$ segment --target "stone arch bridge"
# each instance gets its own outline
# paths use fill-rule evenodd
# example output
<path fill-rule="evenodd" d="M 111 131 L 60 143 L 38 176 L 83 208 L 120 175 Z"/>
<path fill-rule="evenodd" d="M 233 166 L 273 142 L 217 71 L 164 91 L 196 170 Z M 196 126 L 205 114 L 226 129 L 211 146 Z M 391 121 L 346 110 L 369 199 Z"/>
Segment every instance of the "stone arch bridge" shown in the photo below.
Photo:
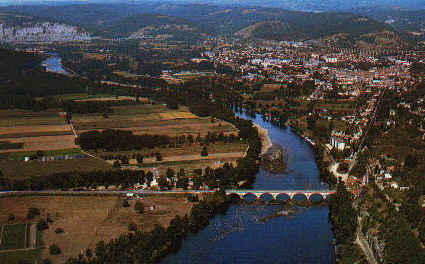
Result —
<path fill-rule="evenodd" d="M 249 195 L 254 195 L 257 199 L 261 199 L 266 196 L 271 196 L 275 201 L 280 197 L 289 197 L 290 200 L 294 199 L 297 196 L 304 196 L 308 201 L 313 196 L 321 196 L 322 199 L 325 200 L 331 195 L 335 194 L 337 192 L 334 190 L 226 190 L 226 195 L 235 195 L 239 196 L 239 198 L 243 199 Z"/>

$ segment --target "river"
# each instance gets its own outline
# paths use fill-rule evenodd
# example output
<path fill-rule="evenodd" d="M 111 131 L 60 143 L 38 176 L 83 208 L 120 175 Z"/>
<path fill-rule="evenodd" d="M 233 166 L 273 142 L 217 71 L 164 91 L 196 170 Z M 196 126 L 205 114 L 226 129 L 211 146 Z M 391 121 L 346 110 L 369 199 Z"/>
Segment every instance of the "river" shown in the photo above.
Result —
<path fill-rule="evenodd" d="M 329 210 L 327 206 L 318 206 L 299 209 L 295 215 L 287 217 L 276 217 L 264 222 L 259 219 L 272 215 L 281 208 L 277 205 L 255 204 L 240 203 L 231 205 L 225 215 L 217 215 L 206 228 L 196 234 L 189 235 L 185 240 L 182 247 L 177 254 L 171 254 L 162 263 L 167 264 L 187 263 L 200 264 L 212 263 L 223 264 L 276 263 L 307 264 L 313 263 L 327 264 L 334 263 L 335 259 L 332 241 L 334 237 L 328 219 Z M 284 129 L 277 127 L 266 121 L 259 115 L 253 118 L 243 113 L 236 113 L 239 117 L 251 120 L 255 123 L 267 129 L 273 144 L 279 144 L 284 148 L 287 158 L 287 168 L 284 173 L 276 174 L 271 174 L 261 169 L 257 175 L 254 185 L 254 189 L 328 189 L 327 185 L 321 183 L 314 153 L 310 145 L 303 140 L 289 128 Z M 62 66 L 60 57 L 55 53 L 42 63 L 47 65 L 47 70 L 59 73 L 69 74 Z"/>
<path fill-rule="evenodd" d="M 66 71 L 63 67 L 62 62 L 62 58 L 56 53 L 50 52 L 46 54 L 50 56 L 45 60 L 42 63 L 42 65 L 46 67 L 46 71 L 48 72 L 52 72 L 69 75 L 70 73 Z"/>
<path fill-rule="evenodd" d="M 334 237 L 328 219 L 329 208 L 325 206 L 319 206 L 304 208 L 300 208 L 294 216 L 272 218 L 265 222 L 259 220 L 263 217 L 270 216 L 281 207 L 277 205 L 255 204 L 240 203 L 232 205 L 225 215 L 219 215 L 212 219 L 207 227 L 198 233 L 187 237 L 178 253 L 169 255 L 163 262 L 164 264 L 173 263 L 218 263 L 223 264 L 232 263 L 298 263 L 302 264 L 317 263 L 334 263 L 335 259 L 332 241 Z M 239 117 L 250 120 L 269 130 L 269 136 L 274 144 L 279 144 L 286 150 L 288 169 L 282 174 L 271 174 L 261 169 L 257 175 L 254 185 L 254 189 L 328 189 L 327 185 L 321 183 L 314 153 L 310 145 L 300 138 L 289 128 L 279 128 L 264 120 L 258 115 L 254 118 L 238 112 Z"/>

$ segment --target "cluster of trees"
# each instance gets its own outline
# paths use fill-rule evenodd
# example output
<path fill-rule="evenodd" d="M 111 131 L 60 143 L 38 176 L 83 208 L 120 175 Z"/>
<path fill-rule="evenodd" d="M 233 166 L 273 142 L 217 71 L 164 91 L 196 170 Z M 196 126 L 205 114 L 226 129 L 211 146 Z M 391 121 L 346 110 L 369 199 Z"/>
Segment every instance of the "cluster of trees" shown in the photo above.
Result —
<path fill-rule="evenodd" d="M 112 263 L 122 263 L 124 259 L 126 263 L 159 263 L 167 254 L 177 252 L 180 248 L 185 237 L 191 233 L 196 233 L 209 224 L 209 220 L 218 213 L 224 213 L 227 209 L 230 202 L 223 192 L 216 192 L 213 196 L 205 198 L 195 205 L 193 207 L 189 215 L 182 217 L 176 216 L 171 222 L 167 230 L 158 225 L 150 232 L 144 232 L 138 231 L 123 235 L 107 243 L 101 241 L 96 245 L 95 254 L 81 255 L 77 258 L 71 258 L 65 263 L 70 264 L 89 264 Z"/>
<path fill-rule="evenodd" d="M 27 109 L 36 111 L 43 110 L 45 106 L 35 97 L 40 97 L 71 93 L 77 93 L 84 92 L 89 84 L 88 80 L 79 79 L 57 74 L 48 73 L 43 71 L 39 66 L 43 58 L 38 56 L 25 53 L 12 51 L 0 48 L 0 58 L 2 58 L 0 62 L 0 108 L 4 109 L 13 108 Z"/>
<path fill-rule="evenodd" d="M 140 171 L 122 170 L 111 170 L 109 171 L 75 172 L 57 173 L 42 177 L 34 177 L 26 179 L 13 180 L 3 177 L 0 178 L 0 189 L 5 190 L 44 190 L 67 189 L 83 187 L 87 187 L 94 188 L 99 186 L 120 185 L 124 187 L 129 187 L 139 182 L 152 181 L 153 177 L 152 172 L 145 173 Z"/>
<path fill-rule="evenodd" d="M 402 212 L 398 213 L 394 208 L 390 208 L 390 212 L 385 222 L 381 225 L 379 230 L 385 243 L 385 254 L 384 259 L 385 263 L 416 264 L 423 263 L 425 258 L 425 250 L 421 247 L 419 239 L 414 234 L 411 229 L 411 218 L 408 222 Z"/>
<path fill-rule="evenodd" d="M 343 182 L 339 182 L 337 186 L 337 193 L 331 197 L 329 204 L 330 213 L 329 217 L 331 222 L 333 226 L 333 230 L 338 244 L 343 250 L 339 251 L 342 252 L 350 248 L 354 241 L 357 229 L 357 213 L 353 206 L 353 201 L 352 194 L 348 192 Z"/>
<path fill-rule="evenodd" d="M 80 134 L 76 141 L 76 144 L 81 146 L 82 149 L 88 150 L 92 150 L 103 149 L 107 151 L 139 150 L 143 148 L 150 148 L 166 146 L 171 143 L 171 138 L 167 136 L 163 135 L 133 135 L 131 131 L 115 130 L 109 129 L 101 132 L 97 131 L 91 131 L 85 132 Z"/>
<path fill-rule="evenodd" d="M 131 100 L 126 100 L 104 101 L 98 101 L 82 102 L 78 102 L 71 100 L 63 103 L 63 108 L 65 112 L 68 112 L 78 114 L 101 113 L 112 113 L 113 111 L 112 106 L 119 106 L 124 105 L 139 104 L 139 102 Z"/>

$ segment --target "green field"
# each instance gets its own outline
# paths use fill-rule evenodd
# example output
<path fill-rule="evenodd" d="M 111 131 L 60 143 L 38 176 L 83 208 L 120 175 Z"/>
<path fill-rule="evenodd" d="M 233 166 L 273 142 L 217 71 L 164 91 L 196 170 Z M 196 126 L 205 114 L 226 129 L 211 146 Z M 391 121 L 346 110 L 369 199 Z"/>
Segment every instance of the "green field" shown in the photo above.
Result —
<path fill-rule="evenodd" d="M 15 225 L 3 225 L 2 228 L 2 242 L 0 245 L 0 250 L 7 250 L 22 249 L 27 248 L 27 241 L 29 238 L 29 225 L 25 224 L 17 224 Z"/>
<path fill-rule="evenodd" d="M 33 249 L 35 250 L 14 251 L 10 252 L 6 252 L 0 253 L 0 264 L 11 264 L 30 263 L 36 263 L 35 260 L 37 260 L 37 263 L 40 263 L 40 256 L 41 250 L 39 249 Z"/>
<path fill-rule="evenodd" d="M 5 159 L 19 161 L 23 161 L 25 156 L 26 157 L 35 156 L 37 152 L 35 151 L 19 151 L 21 152 L 16 152 L 0 153 L 0 160 Z M 66 155 L 80 155 L 82 154 L 80 150 L 81 149 L 65 149 L 61 150 L 49 150 L 43 151 L 43 156 L 47 156 Z"/>
<path fill-rule="evenodd" d="M 13 109 L 7 110 L 0 110 L 0 127 L 28 126 L 37 125 L 64 125 L 65 121 L 63 117 L 61 117 L 58 113 L 62 111 L 61 109 L 49 109 L 49 111 L 35 112 L 23 110 Z"/>
<path fill-rule="evenodd" d="M 92 158 L 86 158 L 82 159 L 64 160 L 42 162 L 40 161 L 28 161 L 28 162 L 12 160 L 0 160 L 0 171 L 8 178 L 14 179 L 18 179 L 29 178 L 37 176 L 47 176 L 55 173 L 68 172 L 85 172 L 97 170 L 106 171 L 104 170 L 109 170 L 113 167 L 105 161 L 100 160 Z"/>
<path fill-rule="evenodd" d="M 107 94 L 100 94 L 90 95 L 86 93 L 77 93 L 73 94 L 67 94 L 54 96 L 54 98 L 66 101 L 67 100 L 75 100 L 92 99 L 109 97 L 113 97 L 115 95 Z M 43 98 L 37 98 L 36 99 L 40 100 Z"/>

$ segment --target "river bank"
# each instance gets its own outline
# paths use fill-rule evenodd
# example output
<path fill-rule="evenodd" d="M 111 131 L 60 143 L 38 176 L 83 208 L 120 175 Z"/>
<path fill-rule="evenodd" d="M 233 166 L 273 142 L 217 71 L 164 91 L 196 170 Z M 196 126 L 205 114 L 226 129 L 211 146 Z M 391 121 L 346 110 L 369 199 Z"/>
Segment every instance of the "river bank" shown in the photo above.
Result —
<path fill-rule="evenodd" d="M 264 155 L 272 146 L 273 145 L 270 137 L 269 134 L 268 130 L 255 123 L 252 125 L 257 129 L 261 140 L 262 146 L 261 151 L 261 155 Z"/>

